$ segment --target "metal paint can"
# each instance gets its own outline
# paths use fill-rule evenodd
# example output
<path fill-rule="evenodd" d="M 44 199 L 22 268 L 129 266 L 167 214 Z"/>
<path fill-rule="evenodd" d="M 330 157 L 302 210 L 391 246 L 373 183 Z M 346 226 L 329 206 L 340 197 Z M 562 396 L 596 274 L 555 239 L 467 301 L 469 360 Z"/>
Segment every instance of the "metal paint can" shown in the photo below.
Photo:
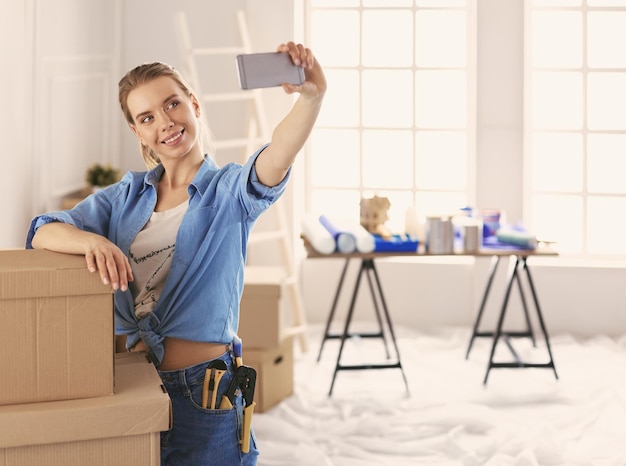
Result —
<path fill-rule="evenodd" d="M 474 253 L 479 251 L 481 242 L 480 233 L 480 226 L 476 224 L 467 224 L 462 227 L 463 252 L 468 253 Z"/>
<path fill-rule="evenodd" d="M 426 239 L 425 243 L 426 251 L 431 254 L 449 254 L 453 253 L 454 247 L 454 228 L 451 219 L 448 217 L 433 217 L 426 217 Z"/>

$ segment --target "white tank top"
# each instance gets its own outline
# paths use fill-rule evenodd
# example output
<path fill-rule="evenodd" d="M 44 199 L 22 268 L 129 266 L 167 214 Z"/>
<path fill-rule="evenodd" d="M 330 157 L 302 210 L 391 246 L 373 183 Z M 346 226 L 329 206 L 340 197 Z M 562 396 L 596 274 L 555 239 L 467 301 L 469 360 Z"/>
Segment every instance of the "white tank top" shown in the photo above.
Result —
<path fill-rule="evenodd" d="M 171 209 L 160 212 L 153 212 L 150 219 L 136 237 L 131 245 L 129 258 L 133 274 L 134 280 L 130 285 L 134 298 L 135 312 L 139 318 L 143 317 L 154 309 L 162 291 L 167 276 L 170 270 L 172 257 L 174 253 L 177 233 L 188 207 L 187 201 Z"/>

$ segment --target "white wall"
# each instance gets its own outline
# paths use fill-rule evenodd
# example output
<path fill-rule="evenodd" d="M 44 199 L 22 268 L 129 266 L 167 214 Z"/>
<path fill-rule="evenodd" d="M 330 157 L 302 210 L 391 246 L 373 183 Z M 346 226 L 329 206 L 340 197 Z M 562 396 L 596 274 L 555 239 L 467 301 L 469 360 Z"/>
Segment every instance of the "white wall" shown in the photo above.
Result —
<path fill-rule="evenodd" d="M 54 3 L 55 14 L 50 13 L 50 2 L 27 0 L 7 3 L 0 21 L 0 45 L 4 62 L 14 65 L 0 76 L 0 91 L 5 111 L 0 113 L 0 133 L 5 147 L 0 156 L 4 172 L 0 190 L 5 209 L 0 238 L 1 248 L 21 247 L 30 218 L 53 202 L 65 185 L 63 167 L 73 166 L 77 153 L 65 156 L 60 146 L 80 151 L 86 134 L 90 134 L 110 149 L 96 152 L 95 159 L 116 161 L 124 170 L 144 169 L 135 142 L 121 117 L 116 98 L 116 84 L 123 71 L 144 61 L 164 60 L 183 70 L 172 18 L 178 7 L 191 12 L 190 21 L 194 42 L 220 46 L 237 37 L 232 21 L 234 8 L 244 7 L 257 51 L 273 50 L 278 43 L 293 36 L 293 2 L 289 0 L 184 0 L 173 3 L 162 0 L 99 1 L 66 0 Z M 504 207 L 511 222 L 522 218 L 522 127 L 523 3 L 516 0 L 478 0 L 478 32 L 477 205 Z M 489 261 L 466 259 L 434 260 L 384 260 L 377 265 L 395 323 L 425 327 L 436 324 L 467 325 L 472 322 L 483 288 Z M 548 326 L 553 332 L 565 331 L 588 335 L 598 333 L 614 335 L 626 332 L 625 299 L 622 292 L 624 268 L 606 263 L 590 267 L 556 258 L 533 262 L 532 272 Z M 42 71 L 50 71 L 46 57 L 81 55 L 81 46 L 90 46 L 87 55 L 101 57 L 113 55 L 116 61 L 90 71 L 96 74 L 110 73 L 110 94 L 101 101 L 99 115 L 75 114 L 75 107 L 56 107 L 53 116 L 37 113 L 43 103 L 38 97 L 44 87 Z M 302 288 L 309 321 L 322 322 L 326 318 L 342 263 L 334 260 L 305 260 L 302 264 Z M 290 99 L 271 91 L 266 94 L 272 124 L 290 107 Z M 368 293 L 360 297 L 355 319 L 373 319 Z M 74 79 L 79 66 L 53 68 L 55 80 Z M 486 322 L 497 309 L 502 290 L 501 282 L 494 287 Z M 512 293 L 511 325 L 518 324 L 519 298 Z M 294 237 L 298 234 L 298 215 L 294 217 Z M 66 36 L 59 38 L 57 27 L 63 26 Z M 78 144 L 66 142 L 78 133 Z M 67 189 L 74 188 L 75 179 L 67 181 Z M 226 120 L 227 112 L 212 111 Z M 100 125 L 103 111 L 110 117 Z M 291 191 L 287 200 L 289 209 L 293 203 Z M 347 284 L 352 285 L 355 263 Z M 344 296 L 341 303 L 344 310 L 348 300 Z M 302 187 L 293 182 L 292 191 Z M 70 17 L 77 25 L 66 24 Z M 303 254 L 298 243 L 295 252 Z M 95 23 L 98 34 L 91 34 Z"/>
<path fill-rule="evenodd" d="M 477 23 L 477 128 L 477 194 L 476 205 L 485 208 L 494 207 L 504 209 L 507 214 L 507 220 L 514 224 L 522 219 L 522 198 L 523 104 L 523 2 L 515 0 L 479 0 Z"/>
<path fill-rule="evenodd" d="M 30 135 L 32 128 L 30 109 L 32 102 L 29 91 L 32 81 L 30 58 L 32 54 L 32 26 L 28 19 L 31 2 L 5 2 L 0 20 L 0 55 L 5 63 L 0 81 L 0 99 L 4 104 L 4 111 L 0 112 L 0 136 L 3 142 L 3 147 L 0 151 L 0 158 L 3 173 L 0 185 L 0 194 L 4 207 L 2 226 L 0 230 L 0 247 L 23 247 L 24 235 L 31 216 L 30 204 L 31 200 L 30 189 L 33 171 L 30 147 Z"/>
<path fill-rule="evenodd" d="M 7 212 L 0 235 L 0 247 L 22 247 L 30 220 L 35 213 L 57 208 L 61 197 L 83 186 L 86 168 L 93 162 L 115 162 L 118 147 L 117 126 L 113 121 L 114 99 L 114 81 L 118 73 L 119 37 L 119 7 L 121 0 L 94 0 L 88 3 L 81 0 L 66 0 L 54 3 L 41 0 L 28 0 L 21 2 L 5 2 L 1 21 L 3 69 L 0 85 L 3 101 L 8 106 L 2 113 L 1 137 L 4 143 L 2 154 L 3 178 L 0 188 Z"/>

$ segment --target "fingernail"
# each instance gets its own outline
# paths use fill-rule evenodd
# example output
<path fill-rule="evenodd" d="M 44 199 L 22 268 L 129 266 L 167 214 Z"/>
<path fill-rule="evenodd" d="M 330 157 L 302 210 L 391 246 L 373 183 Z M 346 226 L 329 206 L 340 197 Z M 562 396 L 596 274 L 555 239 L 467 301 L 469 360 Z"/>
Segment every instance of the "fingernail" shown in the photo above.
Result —
<path fill-rule="evenodd" d="M 103 283 L 106 285 L 110 284 L 109 283 L 109 279 L 106 277 L 104 278 L 103 279 Z"/>

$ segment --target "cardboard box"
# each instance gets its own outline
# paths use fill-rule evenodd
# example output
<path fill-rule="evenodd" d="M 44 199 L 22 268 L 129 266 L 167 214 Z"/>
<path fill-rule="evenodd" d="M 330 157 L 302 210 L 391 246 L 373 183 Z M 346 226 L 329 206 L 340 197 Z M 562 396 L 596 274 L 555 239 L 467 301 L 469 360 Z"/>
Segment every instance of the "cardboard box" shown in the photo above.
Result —
<path fill-rule="evenodd" d="M 244 347 L 243 352 L 244 364 L 257 370 L 257 375 L 254 399 L 256 403 L 255 412 L 262 412 L 266 411 L 293 394 L 293 388 L 294 384 L 293 375 L 294 362 L 293 357 L 293 337 L 288 337 L 283 340 L 282 344 L 276 347 L 267 349 L 253 349 Z"/>
<path fill-rule="evenodd" d="M 285 272 L 281 268 L 273 267 L 247 267 L 244 276 L 244 287 L 240 307 L 240 316 L 238 334 L 242 340 L 245 348 L 251 347 L 258 348 L 273 348 L 280 345 L 285 337 L 284 308 L 283 292 L 285 279 Z"/>
<path fill-rule="evenodd" d="M 0 405 L 71 399 L 112 395 L 114 388 L 113 296 L 110 286 L 103 285 L 98 275 L 88 272 L 84 256 L 57 253 L 44 250 L 22 250 L 0 250 L 0 355 Z"/>
<path fill-rule="evenodd" d="M 155 368 L 143 352 L 122 354 L 116 358 L 116 391 L 115 396 L 6 406 L 0 407 L 0 466 L 30 466 L 35 465 L 58 466 L 109 466 L 113 465 L 160 466 L 160 432 L 170 428 L 171 406 L 169 397 L 162 387 L 161 380 Z"/>

